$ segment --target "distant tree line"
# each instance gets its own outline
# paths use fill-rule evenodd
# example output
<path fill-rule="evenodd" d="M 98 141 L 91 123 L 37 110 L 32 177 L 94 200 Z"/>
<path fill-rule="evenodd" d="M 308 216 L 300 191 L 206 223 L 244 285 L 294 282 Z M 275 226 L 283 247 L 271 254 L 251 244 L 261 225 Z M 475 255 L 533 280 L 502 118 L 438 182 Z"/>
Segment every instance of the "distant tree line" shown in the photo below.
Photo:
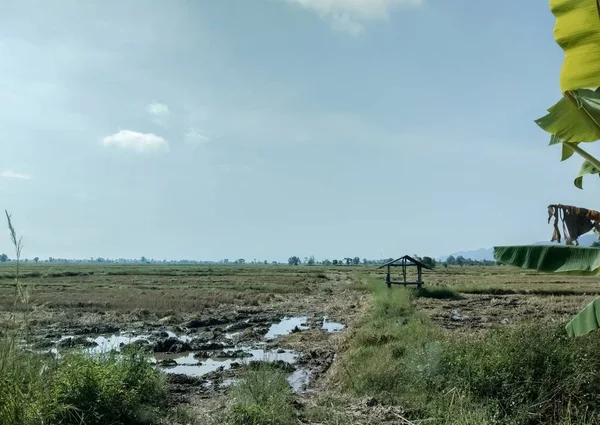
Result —
<path fill-rule="evenodd" d="M 449 265 L 468 266 L 483 265 L 487 266 L 494 265 L 500 265 L 500 263 L 496 261 L 486 260 L 475 260 L 468 258 L 464 258 L 463 256 L 459 256 L 455 257 L 451 255 L 445 260 L 444 265 L 446 267 Z"/>
<path fill-rule="evenodd" d="M 92 263 L 101 264 L 181 264 L 212 265 L 216 264 L 233 265 L 280 265 L 280 262 L 254 259 L 250 261 L 240 258 L 233 260 L 225 259 L 217 261 L 200 261 L 183 259 L 179 260 L 156 260 L 143 256 L 138 259 L 128 259 L 124 258 L 112 259 L 100 257 L 85 259 L 70 259 L 49 257 L 47 260 L 41 260 L 38 256 L 31 259 L 23 259 L 24 262 L 63 263 L 67 263 L 88 264 Z M 389 258 L 374 260 L 356 256 L 352 257 L 345 257 L 338 259 L 330 259 L 318 260 L 312 255 L 303 259 L 297 256 L 292 256 L 288 258 L 287 264 L 291 266 L 299 266 L 303 265 L 310 266 L 355 266 L 380 265 L 394 260 Z M 444 267 L 453 266 L 500 265 L 496 262 L 487 260 L 475 260 L 461 256 L 449 256 L 445 261 L 441 262 L 436 261 L 433 257 L 425 256 L 421 257 L 413 254 L 413 257 L 432 268 L 442 264 Z M 0 263 L 5 263 L 13 261 L 4 253 L 0 255 Z"/>

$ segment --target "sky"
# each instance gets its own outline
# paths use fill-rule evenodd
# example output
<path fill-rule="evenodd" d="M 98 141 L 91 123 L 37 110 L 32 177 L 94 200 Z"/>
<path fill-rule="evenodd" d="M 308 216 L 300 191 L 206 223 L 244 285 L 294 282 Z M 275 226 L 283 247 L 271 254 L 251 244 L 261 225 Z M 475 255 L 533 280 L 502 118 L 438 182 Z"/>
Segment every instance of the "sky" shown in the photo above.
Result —
<path fill-rule="evenodd" d="M 131 0 L 126 2 L 114 0 L 0 0 L 0 207 L 12 213 L 16 230 L 24 237 L 24 257 L 199 259 L 285 260 L 290 256 L 387 258 L 410 254 L 438 256 L 462 250 L 549 240 L 553 229 L 547 222 L 547 204 L 560 203 L 598 209 L 598 178 L 585 177 L 583 191 L 572 186 L 581 161 L 577 156 L 560 163 L 560 147 L 548 146 L 549 136 L 533 122 L 560 98 L 559 75 L 564 53 L 553 40 L 554 20 L 547 1 L 397 0 Z M 0 241 L 0 251 L 12 255 L 7 229 Z"/>

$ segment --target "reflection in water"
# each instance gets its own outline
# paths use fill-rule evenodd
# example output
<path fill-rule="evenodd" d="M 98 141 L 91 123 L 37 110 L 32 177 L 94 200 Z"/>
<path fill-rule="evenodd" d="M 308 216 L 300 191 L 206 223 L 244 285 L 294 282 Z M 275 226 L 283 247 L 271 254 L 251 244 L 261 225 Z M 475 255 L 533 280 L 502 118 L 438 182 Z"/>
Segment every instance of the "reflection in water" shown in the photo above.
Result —
<path fill-rule="evenodd" d="M 229 354 L 234 353 L 232 358 L 221 358 L 217 357 L 207 358 L 195 358 L 196 352 L 172 353 L 154 353 L 148 355 L 148 361 L 158 365 L 165 373 L 174 374 L 182 374 L 195 377 L 201 377 L 209 373 L 221 370 L 229 370 L 234 363 L 243 364 L 253 361 L 265 361 L 269 362 L 280 361 L 292 364 L 297 362 L 299 354 L 292 350 L 269 350 L 248 346 L 238 346 L 225 349 L 221 351 Z M 134 335 L 126 333 L 121 333 L 115 335 L 101 336 L 86 339 L 97 343 L 94 347 L 84 349 L 83 351 L 93 355 L 108 353 L 112 351 L 120 352 L 123 347 L 137 341 L 143 341 L 151 345 L 151 335 Z M 267 340 L 291 333 L 294 328 L 308 329 L 306 324 L 308 317 L 294 317 L 283 319 L 280 323 L 272 325 L 265 337 Z M 310 372 L 305 369 L 299 369 L 289 376 L 288 381 L 295 391 L 301 391 L 309 384 Z M 327 322 L 325 317 L 322 328 L 333 331 L 343 328 L 343 325 L 331 322 Z M 167 330 L 167 335 L 185 342 L 190 340 L 190 336 L 179 336 Z M 226 380 L 218 385 L 227 386 L 234 384 L 237 380 Z M 159 364 L 166 360 L 173 360 L 175 364 L 170 366 L 163 366 Z M 58 348 L 53 348 L 47 351 L 61 357 Z M 229 337 L 234 337 L 239 333 L 228 334 Z M 260 341 L 257 345 L 261 346 L 266 343 Z M 61 340 L 70 337 L 65 335 Z M 325 327 L 326 323 L 329 327 Z"/>
<path fill-rule="evenodd" d="M 131 343 L 138 341 L 147 341 L 149 344 L 148 335 L 131 336 L 126 334 L 121 334 L 117 335 L 113 335 L 106 337 L 102 336 L 92 339 L 93 338 L 88 338 L 89 341 L 93 341 L 98 345 L 88 349 L 86 351 L 91 354 L 98 354 L 105 353 L 109 352 L 113 350 L 118 351 L 124 346 Z"/>
<path fill-rule="evenodd" d="M 301 392 L 305 390 L 308 386 L 310 378 L 310 371 L 307 369 L 299 369 L 294 372 L 288 377 L 288 382 L 294 391 L 295 392 Z"/>
<path fill-rule="evenodd" d="M 179 336 L 173 332 L 167 330 L 166 332 L 168 336 L 169 337 L 178 339 L 183 342 L 189 342 L 193 339 L 191 336 L 187 335 L 179 335 Z"/>
<path fill-rule="evenodd" d="M 305 330 L 309 328 L 305 324 L 309 318 L 305 316 L 297 317 L 285 318 L 278 323 L 271 325 L 267 333 L 264 338 L 268 340 L 273 339 L 279 336 L 287 335 L 291 333 L 297 327 L 301 330 Z"/>
<path fill-rule="evenodd" d="M 323 319 L 322 329 L 328 332 L 337 332 L 342 330 L 345 326 L 341 323 L 333 322 L 328 321 L 328 317 L 326 315 Z"/>
<path fill-rule="evenodd" d="M 179 357 L 169 357 L 177 362 L 176 366 L 163 369 L 164 372 L 174 374 L 184 374 L 189 376 L 200 377 L 223 368 L 222 370 L 230 369 L 233 363 L 241 364 L 246 362 L 259 360 L 266 361 L 283 361 L 287 363 L 295 363 L 299 355 L 296 352 L 289 350 L 279 353 L 275 351 L 267 351 L 260 349 L 240 349 L 252 356 L 241 358 L 233 358 L 221 359 L 217 358 L 201 359 L 196 359 L 193 353 L 184 353 L 179 355 Z M 162 354 L 156 354 L 155 359 L 159 361 L 167 358 Z M 223 350 L 229 352 L 236 351 L 236 349 Z"/>

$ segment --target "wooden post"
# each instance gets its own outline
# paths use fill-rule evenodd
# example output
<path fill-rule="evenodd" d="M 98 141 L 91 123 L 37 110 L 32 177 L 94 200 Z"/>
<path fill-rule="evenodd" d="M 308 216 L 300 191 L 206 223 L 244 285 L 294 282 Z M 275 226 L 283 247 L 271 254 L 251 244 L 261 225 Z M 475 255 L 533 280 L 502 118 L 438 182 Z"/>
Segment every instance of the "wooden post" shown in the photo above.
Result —
<path fill-rule="evenodd" d="M 386 279 L 387 287 L 391 289 L 391 282 L 390 271 L 390 267 L 388 264 L 387 269 Z"/>
<path fill-rule="evenodd" d="M 406 258 L 403 258 L 402 263 L 403 274 L 403 278 L 404 286 L 406 287 L 407 280 L 406 279 Z"/>
<path fill-rule="evenodd" d="M 422 285 L 422 268 L 420 264 L 417 264 L 417 275 L 418 273 L 417 280 L 417 288 L 420 289 L 421 289 Z"/>

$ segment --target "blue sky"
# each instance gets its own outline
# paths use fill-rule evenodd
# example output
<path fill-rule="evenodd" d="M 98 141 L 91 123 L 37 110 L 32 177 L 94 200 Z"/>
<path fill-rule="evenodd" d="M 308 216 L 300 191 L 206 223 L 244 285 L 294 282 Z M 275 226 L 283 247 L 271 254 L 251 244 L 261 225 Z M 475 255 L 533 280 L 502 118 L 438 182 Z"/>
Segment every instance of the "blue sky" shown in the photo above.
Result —
<path fill-rule="evenodd" d="M 154 1 L 2 0 L 0 10 L 0 206 L 12 212 L 16 226 L 25 238 L 25 257 L 133 257 L 213 259 L 235 258 L 283 260 L 292 255 L 322 258 L 399 256 L 404 254 L 435 255 L 502 244 L 522 244 L 551 238 L 546 212 L 548 203 L 568 203 L 597 209 L 598 182 L 589 176 L 582 192 L 571 184 L 581 161 L 575 157 L 561 164 L 559 147 L 547 147 L 548 136 L 532 122 L 560 97 L 559 75 L 563 54 L 552 38 L 554 20 L 545 1 L 388 0 L 242 0 Z M 0 239 L 0 251 L 10 252 L 8 236 Z"/>

